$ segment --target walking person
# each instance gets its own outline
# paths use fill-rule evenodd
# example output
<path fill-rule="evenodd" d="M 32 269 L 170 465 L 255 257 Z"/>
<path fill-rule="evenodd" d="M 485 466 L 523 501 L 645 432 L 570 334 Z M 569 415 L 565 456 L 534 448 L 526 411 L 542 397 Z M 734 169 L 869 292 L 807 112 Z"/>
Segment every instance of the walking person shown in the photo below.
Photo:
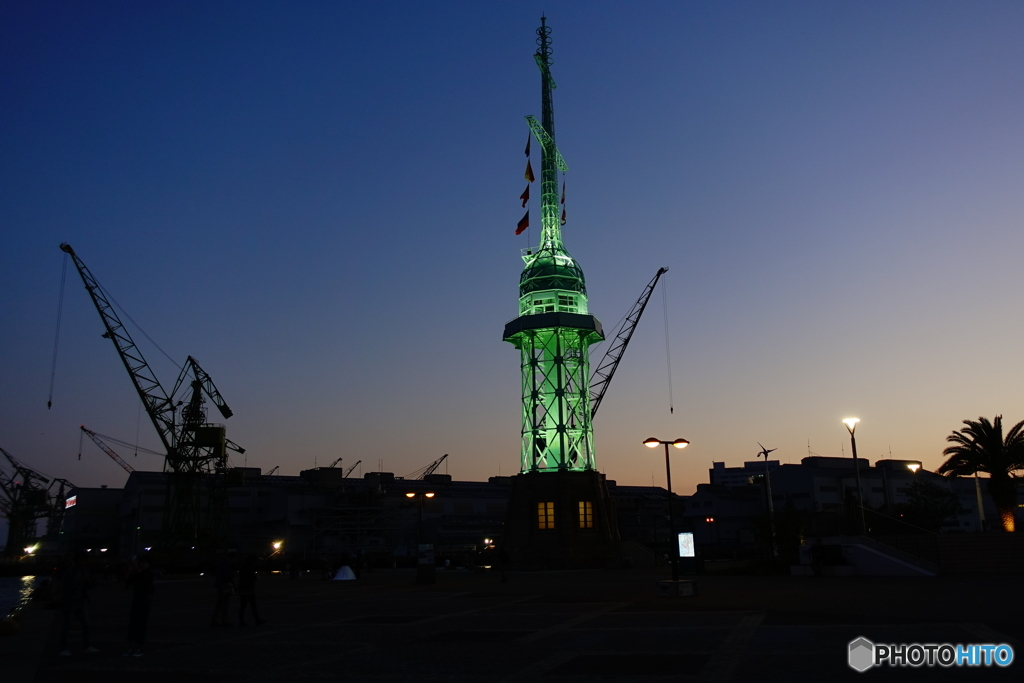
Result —
<path fill-rule="evenodd" d="M 152 597 L 154 593 L 154 573 L 148 557 L 144 555 L 133 562 L 126 577 L 126 585 L 133 589 L 128 630 L 128 641 L 129 649 L 123 656 L 142 657 Z"/>
<path fill-rule="evenodd" d="M 229 551 L 227 555 L 219 562 L 215 577 L 214 587 L 217 595 L 217 600 L 211 623 L 211 627 L 225 627 L 230 625 L 228 614 L 231 596 L 235 594 L 234 551 Z"/>
<path fill-rule="evenodd" d="M 58 576 L 61 586 L 61 604 L 62 618 L 58 649 L 60 656 L 70 656 L 71 652 L 67 645 L 72 619 L 77 620 L 81 627 L 83 648 L 86 653 L 93 654 L 99 651 L 90 645 L 91 624 L 87 612 L 88 592 L 93 584 L 86 565 L 86 553 L 79 551 L 70 557 L 68 562 Z"/>
<path fill-rule="evenodd" d="M 246 626 L 245 619 L 245 613 L 246 605 L 250 606 L 252 616 L 257 626 L 266 622 L 259 617 L 255 591 L 257 574 L 257 555 L 250 555 L 242 562 L 238 575 L 238 587 L 239 601 L 238 622 L 240 627 Z"/>

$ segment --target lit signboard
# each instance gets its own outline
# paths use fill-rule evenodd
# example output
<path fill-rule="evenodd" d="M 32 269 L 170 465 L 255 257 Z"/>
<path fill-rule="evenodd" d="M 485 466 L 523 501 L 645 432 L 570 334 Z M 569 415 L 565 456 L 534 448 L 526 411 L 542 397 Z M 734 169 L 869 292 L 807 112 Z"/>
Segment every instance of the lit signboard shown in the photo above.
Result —
<path fill-rule="evenodd" d="M 695 550 L 692 532 L 682 532 L 678 534 L 679 557 L 695 557 Z"/>
<path fill-rule="evenodd" d="M 72 496 L 66 499 L 65 508 L 71 508 L 77 504 L 77 496 Z"/>

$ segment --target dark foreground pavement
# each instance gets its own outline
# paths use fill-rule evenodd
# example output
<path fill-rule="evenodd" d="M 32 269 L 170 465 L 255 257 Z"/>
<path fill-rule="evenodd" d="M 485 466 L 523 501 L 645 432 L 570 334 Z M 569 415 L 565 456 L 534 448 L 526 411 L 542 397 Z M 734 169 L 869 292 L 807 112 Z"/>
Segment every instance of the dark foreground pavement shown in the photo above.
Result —
<path fill-rule="evenodd" d="M 123 658 L 130 594 L 112 582 L 92 591 L 95 655 L 82 654 L 78 632 L 72 631 L 72 657 L 57 657 L 58 614 L 38 608 L 29 611 L 21 635 L 0 639 L 0 665 L 4 681 L 146 683 L 205 681 L 402 681 L 571 683 L 575 681 L 961 681 L 1024 680 L 1022 581 L 1014 578 L 939 579 L 754 577 L 701 576 L 698 597 L 658 598 L 655 585 L 666 569 L 589 572 L 512 573 L 505 584 L 494 575 L 439 571 L 436 586 L 414 586 L 412 572 L 377 572 L 347 583 L 262 575 L 257 587 L 265 626 L 210 628 L 214 591 L 209 578 L 169 578 L 158 582 L 144 657 Z M 860 674 L 846 666 L 847 643 L 860 635 L 879 643 L 1010 643 L 1020 659 L 1007 668 L 876 668 Z"/>

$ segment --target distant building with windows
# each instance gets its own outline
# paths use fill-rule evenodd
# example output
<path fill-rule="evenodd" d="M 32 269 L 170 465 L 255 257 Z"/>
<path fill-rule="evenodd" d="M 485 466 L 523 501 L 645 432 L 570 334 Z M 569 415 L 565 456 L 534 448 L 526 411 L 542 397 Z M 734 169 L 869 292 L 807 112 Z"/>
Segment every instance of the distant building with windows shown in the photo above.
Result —
<path fill-rule="evenodd" d="M 749 461 L 738 467 L 727 467 L 725 463 L 715 462 L 709 472 L 710 484 L 699 484 L 687 503 L 684 517 L 686 525 L 693 530 L 697 544 L 735 550 L 766 542 L 768 508 L 764 461 Z M 900 529 L 901 513 L 910 503 L 909 493 L 914 481 L 929 481 L 955 494 L 961 508 L 960 513 L 942 520 L 942 532 L 981 532 L 983 516 L 986 529 L 999 528 L 999 517 L 984 478 L 948 478 L 923 469 L 920 460 L 879 459 L 873 466 L 865 459 L 857 459 L 866 525 Z M 856 509 L 858 476 L 853 458 L 810 456 L 802 459 L 799 464 L 781 464 L 777 461 L 767 461 L 767 467 L 773 507 L 777 515 L 796 513 L 806 520 L 827 522 Z M 1018 489 L 1018 524 L 1024 517 L 1024 490 Z M 830 528 L 826 523 L 806 525 L 809 530 Z"/>
<path fill-rule="evenodd" d="M 423 480 L 406 480 L 387 472 L 369 472 L 361 478 L 346 478 L 341 469 L 319 468 L 302 471 L 298 476 L 264 475 L 259 468 L 234 468 L 228 472 L 226 494 L 227 538 L 223 545 L 245 553 L 267 554 L 272 542 L 282 542 L 282 553 L 305 558 L 334 557 L 357 554 L 373 559 L 379 566 L 414 562 L 422 523 L 422 541 L 435 544 L 435 557 L 465 558 L 502 538 L 511 488 L 510 477 L 492 477 L 485 482 L 455 481 L 447 474 L 430 474 Z M 123 489 L 71 489 L 61 538 L 67 551 L 101 548 L 125 558 L 163 543 L 168 477 L 164 472 L 132 471 Z M 622 556 L 632 562 L 653 562 L 671 547 L 667 491 L 662 487 L 622 486 L 608 480 L 607 485 L 625 548 Z M 592 500 L 575 501 L 571 510 L 538 510 L 537 524 L 548 530 L 555 524 L 571 523 L 586 531 L 593 527 L 596 512 Z M 437 495 L 420 503 L 405 494 L 429 491 Z M 675 510 L 678 520 L 687 498 L 675 494 Z"/>

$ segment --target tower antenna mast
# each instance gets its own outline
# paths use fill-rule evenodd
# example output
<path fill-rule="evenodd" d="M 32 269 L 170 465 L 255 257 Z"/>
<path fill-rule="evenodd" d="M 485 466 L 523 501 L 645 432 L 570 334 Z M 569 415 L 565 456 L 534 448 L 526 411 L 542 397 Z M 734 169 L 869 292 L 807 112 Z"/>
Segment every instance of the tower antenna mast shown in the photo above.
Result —
<path fill-rule="evenodd" d="M 557 151 L 555 140 L 554 113 L 552 92 L 556 87 L 550 68 L 552 64 L 551 28 L 546 25 L 546 17 L 542 16 L 541 25 L 536 31 L 538 48 L 534 56 L 541 73 L 542 106 L 541 131 L 537 131 L 532 121 L 530 125 L 542 146 L 541 199 L 541 248 L 561 247 L 562 243 L 559 216 L 558 176 L 558 162 L 562 160 L 563 171 L 565 165 Z M 536 135 L 542 131 L 544 135 Z"/>

